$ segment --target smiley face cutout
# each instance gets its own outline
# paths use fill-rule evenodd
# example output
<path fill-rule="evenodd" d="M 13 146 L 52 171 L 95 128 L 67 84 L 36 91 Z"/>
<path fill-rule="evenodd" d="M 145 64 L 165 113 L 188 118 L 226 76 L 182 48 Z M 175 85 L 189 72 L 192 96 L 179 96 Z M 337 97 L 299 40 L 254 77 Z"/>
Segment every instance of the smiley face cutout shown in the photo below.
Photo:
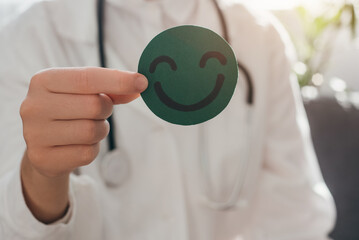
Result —
<path fill-rule="evenodd" d="M 186 25 L 169 29 L 159 34 L 153 39 L 152 39 L 143 52 L 139 61 L 138 72 L 146 76 L 149 81 L 148 87 L 141 95 L 144 101 L 154 114 L 168 122 L 181 125 L 192 125 L 201 123 L 213 118 L 223 111 L 228 104 L 234 92 L 238 76 L 238 67 L 236 59 L 232 49 L 224 39 L 217 34 L 210 30 L 202 27 Z"/>

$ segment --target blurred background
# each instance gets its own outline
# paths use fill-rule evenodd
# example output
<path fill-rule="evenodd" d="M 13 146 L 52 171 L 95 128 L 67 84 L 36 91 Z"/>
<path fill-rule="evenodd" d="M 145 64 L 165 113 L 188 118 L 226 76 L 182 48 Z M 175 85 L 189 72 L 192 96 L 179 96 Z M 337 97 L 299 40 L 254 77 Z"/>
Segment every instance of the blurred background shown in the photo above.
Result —
<path fill-rule="evenodd" d="M 331 235 L 335 240 L 359 240 L 359 234 L 359 27 L 357 15 L 359 16 L 359 0 L 240 0 L 246 4 L 249 4 L 256 8 L 271 11 L 284 25 L 292 38 L 298 57 L 297 63 L 293 66 L 293 70 L 297 75 L 311 128 L 314 145 L 325 180 L 335 199 L 338 214 L 336 226 Z M 0 29 L 18 13 L 37 0 L 0 0 Z"/>

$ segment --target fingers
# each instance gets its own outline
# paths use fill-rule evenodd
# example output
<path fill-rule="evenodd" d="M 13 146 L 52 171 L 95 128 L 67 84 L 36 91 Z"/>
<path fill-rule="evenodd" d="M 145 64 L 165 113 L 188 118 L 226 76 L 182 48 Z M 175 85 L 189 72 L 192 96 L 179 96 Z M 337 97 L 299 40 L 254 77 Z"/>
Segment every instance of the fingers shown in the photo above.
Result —
<path fill-rule="evenodd" d="M 123 104 L 128 103 L 136 99 L 140 96 L 139 94 L 127 95 L 110 95 L 102 94 L 86 95 L 64 94 L 58 94 L 50 93 L 43 97 L 47 100 L 40 102 L 34 101 L 26 104 L 31 106 L 29 111 L 37 118 L 43 118 L 47 120 L 69 120 L 84 119 L 103 120 L 108 118 L 112 114 L 113 108 L 113 104 Z"/>
<path fill-rule="evenodd" d="M 69 121 L 55 121 L 51 122 L 48 126 L 48 130 L 43 132 L 44 136 L 40 136 L 45 140 L 46 145 L 51 146 L 73 145 L 82 144 L 88 145 L 94 144 L 99 142 L 106 137 L 109 131 L 109 123 L 105 120 L 73 120 Z M 52 137 L 56 135 L 56 138 Z"/>
<path fill-rule="evenodd" d="M 96 120 L 107 119 L 112 113 L 113 107 L 113 103 L 110 97 L 104 94 L 88 95 L 61 94 L 49 94 L 48 99 L 48 103 L 44 106 L 43 111 L 47 114 L 50 119 L 55 120 L 61 120 L 84 119 L 91 119 Z M 56 109 L 56 111 L 53 110 Z"/>
<path fill-rule="evenodd" d="M 138 73 L 128 72 L 110 69 L 93 67 L 88 67 L 84 68 L 64 68 L 50 69 L 39 73 L 34 76 L 32 80 L 36 85 L 38 82 L 50 92 L 59 93 L 84 94 L 96 94 L 103 93 L 107 94 L 124 95 L 137 94 L 143 91 L 147 88 L 148 82 L 144 76 Z"/>
<path fill-rule="evenodd" d="M 31 80 L 28 93 L 20 108 L 20 113 L 23 123 L 23 133 L 27 146 L 27 152 L 29 161 L 37 170 L 41 171 L 46 175 L 58 176 L 71 172 L 73 168 L 87 164 L 94 160 L 98 152 L 99 142 L 106 137 L 109 131 L 109 125 L 106 119 L 112 114 L 113 104 L 127 103 L 137 98 L 142 91 L 147 87 L 147 79 L 141 74 L 101 68 L 64 68 L 45 70 L 36 74 Z"/>
<path fill-rule="evenodd" d="M 80 166 L 88 165 L 97 157 L 101 144 L 97 143 L 92 145 L 79 145 L 57 146 L 55 147 L 36 149 L 37 148 L 27 149 L 27 154 L 30 160 L 32 165 L 35 166 L 38 171 L 47 176 L 57 176 L 65 174 Z"/>
<path fill-rule="evenodd" d="M 61 162 L 62 160 L 62 165 L 65 165 L 73 169 L 79 166 L 82 166 L 90 164 L 97 156 L 99 152 L 100 146 L 101 145 L 98 143 L 91 145 L 80 145 L 60 146 L 49 149 L 49 156 L 54 156 L 53 161 Z"/>

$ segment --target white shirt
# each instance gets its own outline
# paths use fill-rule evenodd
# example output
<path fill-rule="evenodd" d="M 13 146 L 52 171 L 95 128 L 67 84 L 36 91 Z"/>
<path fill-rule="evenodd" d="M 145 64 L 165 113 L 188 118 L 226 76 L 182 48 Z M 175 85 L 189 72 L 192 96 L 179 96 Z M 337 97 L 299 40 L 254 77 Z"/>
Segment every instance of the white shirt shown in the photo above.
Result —
<path fill-rule="evenodd" d="M 120 163 L 128 159 L 128 171 L 121 171 L 121 165 L 117 171 L 125 176 L 119 188 L 108 188 L 101 174 L 106 148 L 105 140 L 98 158 L 88 166 L 81 168 L 81 176 L 71 176 L 70 197 L 70 209 L 64 219 L 50 225 L 44 225 L 35 219 L 27 207 L 22 194 L 19 166 L 25 147 L 22 137 L 21 120 L 18 113 L 19 107 L 26 94 L 31 76 L 39 70 L 50 67 L 81 66 L 99 66 L 96 30 L 96 4 L 94 0 L 40 1 L 0 32 L 0 112 L 0 239 L 62 239 L 87 240 L 142 239 L 249 240 L 324 240 L 333 225 L 335 212 L 333 202 L 322 179 L 311 144 L 308 125 L 294 79 L 290 79 L 290 59 L 291 51 L 287 37 L 277 22 L 269 16 L 263 16 L 236 3 L 227 1 L 221 5 L 227 20 L 232 46 L 239 61 L 249 69 L 253 78 L 255 92 L 254 107 L 246 105 L 246 85 L 242 75 L 229 106 L 219 116 L 200 126 L 183 127 L 167 123 L 155 116 L 140 99 L 126 105 L 116 106 L 114 111 L 115 131 L 117 146 L 128 158 L 119 159 Z M 106 7 L 106 49 L 109 67 L 123 70 L 136 71 L 139 57 L 148 42 L 161 31 L 174 25 L 191 24 L 200 25 L 223 33 L 213 3 L 207 0 L 186 0 L 180 1 L 108 0 Z M 204 187 L 210 184 L 212 192 L 210 197 L 220 202 L 230 193 L 238 173 L 238 165 L 248 158 L 250 163 L 245 174 L 245 182 L 236 206 L 226 211 L 212 209 L 206 202 Z M 208 182 L 203 180 L 203 168 L 200 163 L 201 139 L 198 134 L 201 127 L 205 132 L 210 178 Z M 248 149 L 248 156 L 243 155 L 243 149 Z M 248 128 L 250 136 L 245 135 Z"/>

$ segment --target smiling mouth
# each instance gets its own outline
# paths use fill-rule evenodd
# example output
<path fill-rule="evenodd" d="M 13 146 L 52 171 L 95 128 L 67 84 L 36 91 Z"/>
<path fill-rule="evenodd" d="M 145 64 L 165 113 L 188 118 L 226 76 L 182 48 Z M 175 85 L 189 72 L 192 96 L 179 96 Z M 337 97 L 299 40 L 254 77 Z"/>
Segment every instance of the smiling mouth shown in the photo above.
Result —
<path fill-rule="evenodd" d="M 157 94 L 159 98 L 164 104 L 173 109 L 180 111 L 187 112 L 199 110 L 205 107 L 211 103 L 218 95 L 223 85 L 224 79 L 224 75 L 220 74 L 218 74 L 215 87 L 212 91 L 207 97 L 196 103 L 188 105 L 186 105 L 178 103 L 169 97 L 163 90 L 160 82 L 155 82 L 154 86 L 156 94 Z"/>

